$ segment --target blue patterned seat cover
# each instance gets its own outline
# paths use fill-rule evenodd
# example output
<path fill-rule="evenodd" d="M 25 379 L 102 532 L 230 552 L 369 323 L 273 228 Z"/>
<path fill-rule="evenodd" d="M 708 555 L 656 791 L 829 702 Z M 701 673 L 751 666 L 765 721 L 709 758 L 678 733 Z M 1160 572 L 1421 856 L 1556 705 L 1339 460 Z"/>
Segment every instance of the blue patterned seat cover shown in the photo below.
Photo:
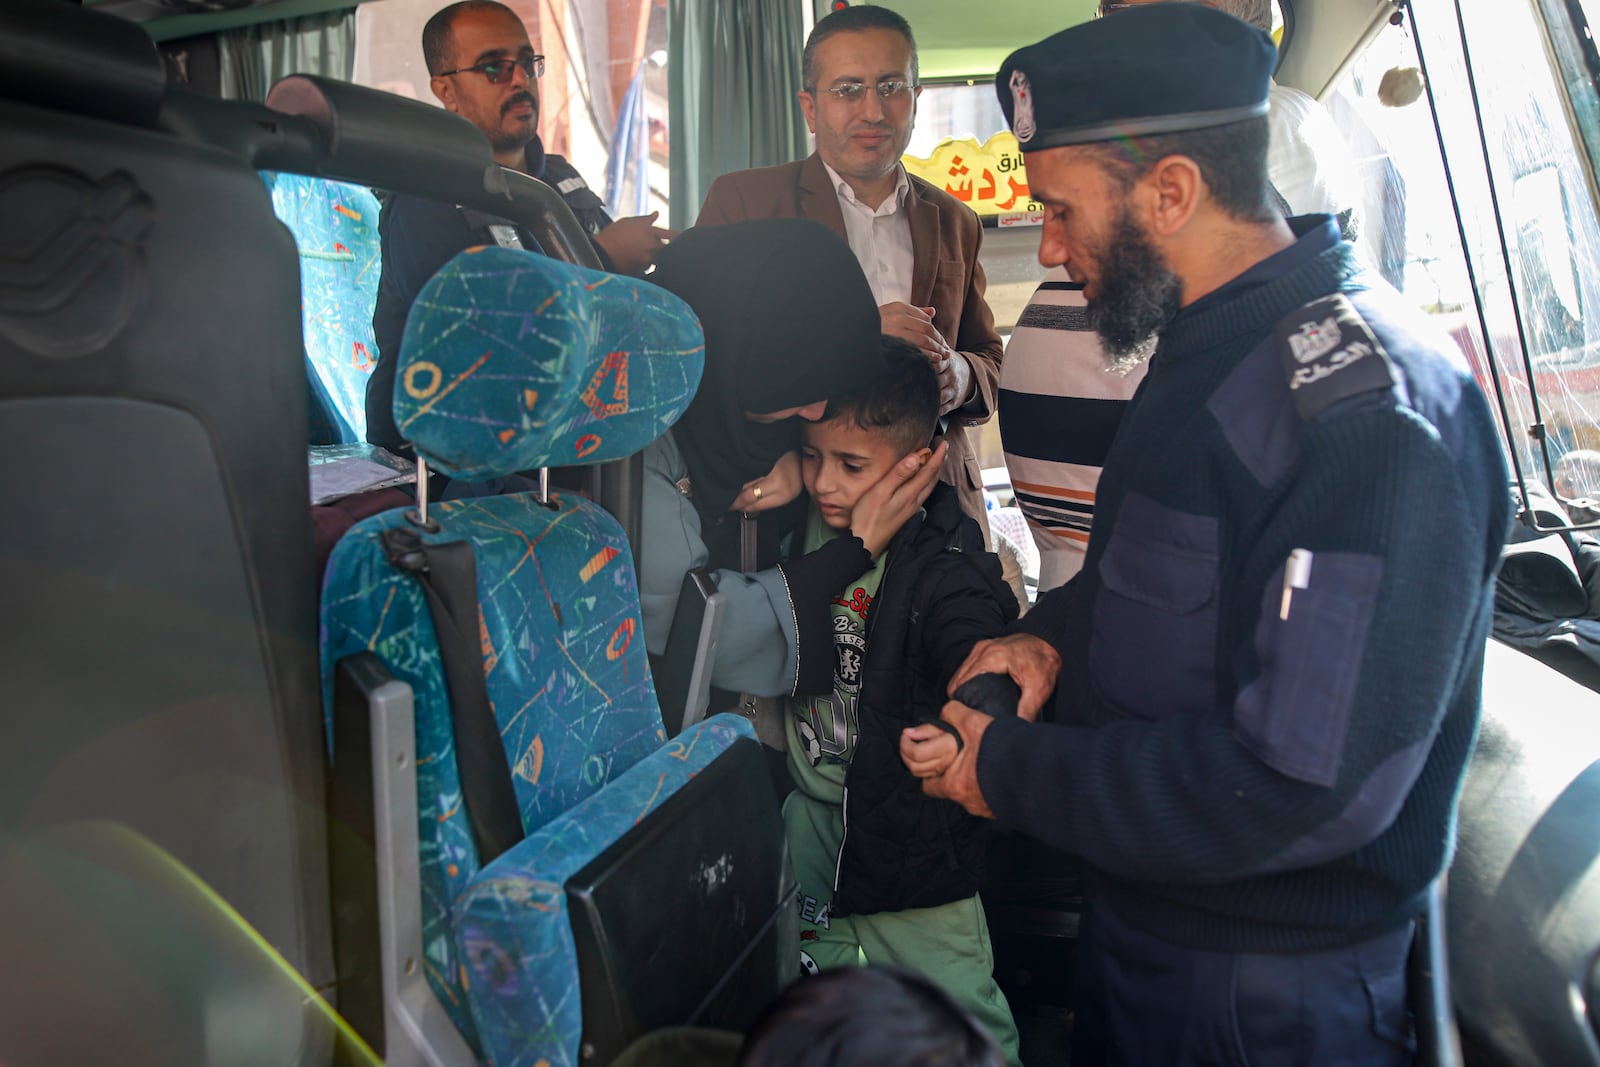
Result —
<path fill-rule="evenodd" d="M 703 336 L 694 313 L 679 298 L 645 281 L 580 268 L 528 251 L 490 246 L 459 253 L 427 282 L 412 305 L 403 337 L 394 408 L 397 426 L 432 466 L 459 478 L 478 479 L 549 466 L 597 463 L 630 455 L 660 436 L 680 416 L 697 390 L 703 365 Z"/>
<path fill-rule="evenodd" d="M 301 175 L 269 172 L 263 175 L 270 188 L 274 211 L 294 235 L 300 256 L 303 333 L 308 365 L 348 430 L 339 435 L 349 441 L 365 441 L 365 389 L 377 356 L 372 326 L 381 266 L 381 248 L 378 227 L 380 207 L 376 197 L 364 187 Z"/>
<path fill-rule="evenodd" d="M 557 493 L 545 507 L 530 495 L 483 497 L 435 505 L 436 533 L 417 532 L 429 543 L 468 541 L 476 558 L 482 651 L 488 698 L 500 728 L 526 838 L 486 867 L 481 866 L 462 801 L 444 671 L 427 601 L 418 583 L 389 565 L 379 536 L 409 522 L 399 509 L 356 524 L 336 546 L 328 566 L 322 602 L 323 695 L 331 709 L 333 669 L 347 655 L 372 651 L 414 692 L 424 965 L 431 986 L 468 1041 L 496 1067 L 577 1064 L 582 1031 L 575 958 L 562 883 L 735 741 L 754 734 L 739 716 L 716 716 L 667 744 L 646 656 L 632 552 L 613 516 L 580 496 Z M 638 450 L 666 429 L 686 406 L 699 382 L 704 348 L 697 321 L 681 302 L 647 284 L 588 272 L 516 250 L 485 249 L 453 259 L 425 288 L 408 321 L 397 391 L 418 393 L 397 406 L 397 419 L 429 458 L 466 477 L 515 471 L 558 458 L 598 462 Z"/>
<path fill-rule="evenodd" d="M 708 734 L 683 735 L 662 751 L 664 732 L 648 669 L 631 555 L 620 528 L 609 514 L 581 497 L 553 493 L 554 511 L 540 506 L 530 494 L 443 503 L 431 512 L 442 529 L 422 537 L 431 543 L 472 540 L 477 557 L 486 683 L 503 738 L 527 840 L 482 871 L 461 801 L 445 682 L 432 622 L 420 585 L 390 566 L 379 542 L 380 531 L 407 524 L 400 509 L 358 523 L 339 543 L 330 560 L 323 601 L 324 696 L 331 702 L 331 665 L 356 652 L 373 651 L 415 692 L 424 951 L 428 978 L 458 1026 L 496 1064 L 575 1063 L 580 1024 L 574 988 L 569 1006 L 520 979 L 508 995 L 519 1003 L 550 1000 L 551 1018 L 564 1022 L 558 1036 L 544 1034 L 538 1056 L 506 1058 L 500 1039 L 522 1046 L 536 1036 L 535 1018 L 503 1014 L 498 994 L 488 1007 L 481 997 L 504 986 L 469 978 L 461 928 L 451 918 L 452 909 L 477 915 L 509 866 L 523 883 L 532 878 L 529 856 L 538 856 L 549 893 L 614 839 L 592 813 L 611 810 L 602 788 L 649 756 L 690 744 L 699 757 L 710 758 L 749 729 L 738 716 L 718 716 Z M 563 906 L 552 913 L 531 905 L 522 918 L 560 929 L 513 933 L 497 927 L 493 939 L 512 954 L 519 943 L 571 942 Z M 664 799 L 704 762 L 676 760 L 653 803 Z M 473 1024 L 486 1013 L 499 1029 L 490 1034 Z M 486 959 L 482 921 L 471 940 Z M 468 987 L 480 998 L 467 1010 Z M 619 793 L 621 808 L 638 805 Z"/>

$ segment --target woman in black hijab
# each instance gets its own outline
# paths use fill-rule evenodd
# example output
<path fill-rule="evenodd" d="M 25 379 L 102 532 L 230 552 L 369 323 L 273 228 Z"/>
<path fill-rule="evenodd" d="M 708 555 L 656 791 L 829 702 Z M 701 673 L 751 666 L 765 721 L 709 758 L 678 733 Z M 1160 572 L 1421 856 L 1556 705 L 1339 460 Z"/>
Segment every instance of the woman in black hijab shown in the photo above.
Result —
<path fill-rule="evenodd" d="M 879 312 L 858 262 L 846 244 L 826 227 L 808 220 L 767 220 L 689 230 L 663 251 L 652 279 L 687 302 L 700 319 L 706 342 L 704 374 L 695 398 L 673 430 L 646 449 L 640 582 L 646 640 L 652 655 L 663 653 L 686 572 L 707 566 L 724 598 L 724 614 L 712 681 L 717 689 L 766 696 L 821 692 L 831 686 L 834 664 L 829 600 L 865 571 L 930 493 L 942 454 L 922 468 L 909 456 L 856 505 L 852 533 L 803 556 L 783 558 L 784 539 L 805 521 L 797 463 L 785 458 L 799 446 L 799 418 L 819 419 L 829 397 L 867 385 L 882 373 Z"/>

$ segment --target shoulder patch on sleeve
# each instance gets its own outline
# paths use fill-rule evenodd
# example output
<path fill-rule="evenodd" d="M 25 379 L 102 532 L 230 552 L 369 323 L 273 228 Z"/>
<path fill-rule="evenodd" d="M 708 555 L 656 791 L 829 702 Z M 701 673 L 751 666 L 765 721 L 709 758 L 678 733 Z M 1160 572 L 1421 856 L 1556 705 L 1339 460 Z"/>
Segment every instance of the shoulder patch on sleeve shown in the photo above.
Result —
<path fill-rule="evenodd" d="M 1281 320 L 1273 332 L 1296 408 L 1302 421 L 1310 421 L 1336 402 L 1364 393 L 1392 389 L 1398 380 L 1388 355 L 1362 317 L 1344 294 L 1334 294 L 1303 306 Z"/>

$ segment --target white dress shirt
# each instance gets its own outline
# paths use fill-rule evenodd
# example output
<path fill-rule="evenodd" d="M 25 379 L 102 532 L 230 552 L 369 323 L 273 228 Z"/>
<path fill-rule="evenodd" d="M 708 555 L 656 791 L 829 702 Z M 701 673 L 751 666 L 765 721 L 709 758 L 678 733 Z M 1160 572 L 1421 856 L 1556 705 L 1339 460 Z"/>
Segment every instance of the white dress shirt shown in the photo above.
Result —
<path fill-rule="evenodd" d="M 903 208 L 910 189 L 909 180 L 903 167 L 897 164 L 898 181 L 894 192 L 875 209 L 867 207 L 856 196 L 853 189 L 824 161 L 824 167 L 837 193 L 843 217 L 848 243 L 862 267 L 878 305 L 896 302 L 910 303 L 914 261 L 909 219 Z"/>
<path fill-rule="evenodd" d="M 1327 110 L 1317 101 L 1299 90 L 1273 83 L 1270 88 L 1268 178 L 1296 215 L 1322 212 L 1337 215 L 1358 205 L 1362 185 L 1355 169 L 1354 156 Z"/>

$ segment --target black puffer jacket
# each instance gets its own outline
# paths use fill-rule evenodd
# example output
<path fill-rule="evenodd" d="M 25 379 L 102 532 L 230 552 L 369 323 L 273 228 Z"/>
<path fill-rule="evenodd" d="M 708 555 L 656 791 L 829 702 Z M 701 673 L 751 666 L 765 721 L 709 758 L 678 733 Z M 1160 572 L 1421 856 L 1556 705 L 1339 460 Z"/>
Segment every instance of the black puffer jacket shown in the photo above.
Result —
<path fill-rule="evenodd" d="M 1019 611 L 1015 597 L 1002 579 L 999 559 L 985 550 L 981 530 L 961 511 L 956 493 L 941 482 L 929 498 L 922 514 L 908 522 L 891 542 L 886 569 L 866 619 L 866 647 L 858 709 L 860 736 L 846 776 L 845 836 L 831 911 L 843 915 L 932 907 L 974 895 L 981 875 L 986 821 L 969 815 L 953 802 L 926 797 L 897 754 L 902 728 L 939 715 L 948 682 L 977 640 L 999 635 Z"/>

